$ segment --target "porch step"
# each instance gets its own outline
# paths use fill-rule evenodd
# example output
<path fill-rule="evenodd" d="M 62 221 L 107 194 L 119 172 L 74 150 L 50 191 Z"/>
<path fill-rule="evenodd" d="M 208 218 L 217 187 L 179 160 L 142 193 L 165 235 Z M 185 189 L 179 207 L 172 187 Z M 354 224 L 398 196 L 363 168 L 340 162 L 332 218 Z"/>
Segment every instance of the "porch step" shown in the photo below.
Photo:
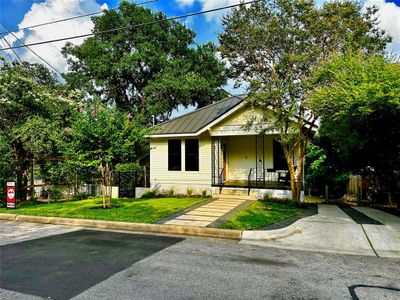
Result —
<path fill-rule="evenodd" d="M 212 190 L 212 194 L 213 198 L 235 199 L 248 200 L 257 200 L 258 192 L 253 190 L 254 191 L 250 190 L 250 194 L 248 196 L 248 189 L 246 188 L 229 188 L 226 187 L 222 188 L 221 193 L 219 188 L 213 188 Z"/>

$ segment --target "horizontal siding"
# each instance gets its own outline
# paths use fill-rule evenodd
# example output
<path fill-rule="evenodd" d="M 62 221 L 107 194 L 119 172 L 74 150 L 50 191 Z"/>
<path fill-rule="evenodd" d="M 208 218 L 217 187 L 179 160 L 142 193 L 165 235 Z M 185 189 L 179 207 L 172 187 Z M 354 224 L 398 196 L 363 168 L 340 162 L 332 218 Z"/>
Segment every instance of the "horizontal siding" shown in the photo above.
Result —
<path fill-rule="evenodd" d="M 252 128 L 245 129 L 244 126 L 246 126 L 250 120 L 253 120 L 254 124 L 265 123 L 263 124 L 267 125 L 263 119 L 261 111 L 259 109 L 243 108 L 233 114 L 213 127 L 211 130 L 211 135 L 217 136 L 244 135 L 254 135 L 259 133 L 259 129 L 256 125 Z M 270 134 L 277 133 L 275 132 L 269 131 Z M 271 115 L 271 123 L 273 120 L 272 113 Z"/>
<path fill-rule="evenodd" d="M 181 149 L 182 153 L 182 171 L 168 171 L 168 139 L 164 138 L 156 138 L 150 139 L 150 180 L 152 185 L 158 184 L 195 185 L 211 185 L 211 138 L 207 135 L 202 135 L 199 140 L 199 171 L 185 171 L 185 146 L 184 139 L 182 139 Z"/>
<path fill-rule="evenodd" d="M 227 145 L 227 159 L 228 179 L 235 180 L 247 180 L 250 169 L 256 167 L 256 151 L 255 136 L 232 136 L 227 138 L 226 137 Z M 273 168 L 273 140 L 274 136 L 266 135 L 264 139 L 264 157 L 265 169 Z"/>

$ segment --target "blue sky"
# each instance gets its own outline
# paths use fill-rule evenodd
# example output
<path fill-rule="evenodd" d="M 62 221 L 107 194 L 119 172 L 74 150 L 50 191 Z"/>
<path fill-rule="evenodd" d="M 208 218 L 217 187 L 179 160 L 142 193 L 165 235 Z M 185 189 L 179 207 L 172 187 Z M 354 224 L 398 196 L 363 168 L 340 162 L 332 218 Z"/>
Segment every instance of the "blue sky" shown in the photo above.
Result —
<path fill-rule="evenodd" d="M 14 29 L 18 28 L 18 24 L 23 20 L 24 16 L 31 8 L 32 4 L 45 2 L 47 0 L 0 0 L 0 22 L 9 28 Z M 210 40 L 216 43 L 217 39 L 215 34 L 221 30 L 220 22 L 213 22 L 207 21 L 205 15 L 190 18 L 190 22 L 188 19 L 188 26 L 195 30 L 197 34 L 196 42 L 203 43 Z M 158 0 L 158 2 L 146 4 L 145 6 L 155 10 L 160 10 L 169 16 L 173 16 L 195 11 L 202 10 L 204 1 L 187 1 L 190 2 L 194 2 L 193 5 L 187 5 L 183 7 L 179 5 L 179 1 L 171 0 Z M 94 0 L 100 5 L 106 2 L 109 8 L 117 7 L 120 0 Z M 223 6 L 231 1 L 218 0 L 214 0 L 215 6 Z M 390 2 L 395 4 L 400 8 L 400 0 L 388 0 L 385 2 Z M 136 0 L 135 2 L 142 2 L 142 0 Z M 324 1 L 318 0 L 319 4 Z M 66 0 L 67 3 L 70 0 Z"/>
<path fill-rule="evenodd" d="M 0 0 L 0 23 L 11 29 L 25 43 L 76 35 L 90 32 L 93 25 L 89 18 L 83 18 L 28 30 L 18 31 L 18 28 L 53 20 L 99 11 L 101 5 L 105 4 L 110 8 L 117 7 L 120 0 Z M 393 36 L 393 42 L 388 47 L 388 51 L 400 55 L 400 0 L 364 0 L 364 6 L 377 5 L 379 9 L 380 26 Z M 237 3 L 241 0 L 160 0 L 156 2 L 143 5 L 157 11 L 162 11 L 168 16 L 174 16 Z M 218 43 L 217 33 L 221 31 L 220 19 L 223 12 L 211 14 L 202 15 L 180 20 L 197 33 L 196 42 L 201 44 L 210 41 Z M 59 52 L 65 42 L 31 47 L 59 70 L 66 71 L 67 67 L 64 59 Z M 22 59 L 34 62 L 39 62 L 30 52 L 23 48 L 16 51 Z M 17 45 L 18 41 L 9 34 L 5 37 L 12 45 Z M 242 90 L 233 90 L 231 82 L 226 88 L 231 92 L 241 94 Z M 0 47 L 6 46 L 4 41 L 0 39 Z M 316 0 L 319 6 L 324 0 Z M 74 40 L 74 43 L 79 43 L 84 40 Z M 146 0 L 134 0 L 133 2 L 142 2 Z M 4 28 L 0 28 L 0 32 L 4 32 Z M 8 54 L 12 56 L 10 51 Z"/>
<path fill-rule="evenodd" d="M 0 0 L 0 23 L 4 24 L 7 28 L 16 30 L 18 28 L 18 24 L 22 21 L 25 15 L 31 8 L 33 3 L 42 3 L 47 1 L 45 0 Z M 190 27 L 195 30 L 197 34 L 196 39 L 197 43 L 203 43 L 209 41 L 217 42 L 217 38 L 216 34 L 221 28 L 219 22 L 209 21 L 206 20 L 205 16 L 196 16 L 194 17 L 182 20 Z M 188 13 L 190 12 L 202 10 L 202 4 L 198 1 L 196 1 L 190 6 L 181 7 L 175 0 L 159 0 L 156 2 L 142 5 L 155 10 L 162 11 L 168 16 L 174 16 Z M 120 0 L 94 0 L 100 5 L 106 3 L 109 8 L 117 7 Z M 215 6 L 224 6 L 229 1 L 221 1 L 221 4 Z M 144 0 L 136 0 L 130 2 L 136 2 L 138 3 L 146 1 Z M 218 0 L 214 2 L 218 4 Z M 30 23 L 34 24 L 35 22 Z"/>
<path fill-rule="evenodd" d="M 105 2 L 109 8 L 117 7 L 120 0 L 0 0 L 0 23 L 4 24 L 7 28 L 17 31 L 19 24 L 25 26 L 40 23 L 46 21 L 69 16 L 97 11 Z M 168 16 L 174 16 L 211 8 L 223 6 L 239 2 L 239 0 L 159 0 L 155 2 L 143 5 L 154 10 L 162 11 Z M 393 35 L 398 35 L 395 39 L 395 43 L 389 50 L 394 51 L 400 54 L 400 0 L 369 0 L 364 1 L 367 5 L 376 4 L 382 8 L 381 15 L 383 27 Z M 217 33 L 221 31 L 220 19 L 221 13 L 212 15 L 201 15 L 181 20 L 197 33 L 196 40 L 199 43 L 204 43 L 210 41 L 217 43 Z M 34 41 L 42 39 L 46 36 L 56 37 L 65 36 L 88 32 L 91 29 L 88 23 L 84 24 L 68 21 L 58 24 L 62 27 L 55 28 L 51 35 L 52 26 L 40 27 L 37 32 L 32 32 L 28 30 L 24 32 L 20 32 L 22 41 Z M 46 14 L 37 13 L 46 9 L 46 4 L 48 4 Z M 61 64 L 61 61 L 53 61 L 56 65 Z M 136 0 L 132 2 L 142 2 L 146 0 Z M 318 4 L 322 4 L 323 0 L 317 0 Z M 36 5 L 36 13 L 31 13 Z M 42 48 L 45 53 L 50 50 Z M 90 22 L 90 18 L 85 18 L 87 22 Z M 26 51 L 22 48 L 18 53 Z M 11 35 L 7 39 L 12 41 Z M 19 44 L 15 40 L 14 45 Z M 58 48 L 63 47 L 59 43 Z M 51 51 L 47 54 L 51 56 Z"/>

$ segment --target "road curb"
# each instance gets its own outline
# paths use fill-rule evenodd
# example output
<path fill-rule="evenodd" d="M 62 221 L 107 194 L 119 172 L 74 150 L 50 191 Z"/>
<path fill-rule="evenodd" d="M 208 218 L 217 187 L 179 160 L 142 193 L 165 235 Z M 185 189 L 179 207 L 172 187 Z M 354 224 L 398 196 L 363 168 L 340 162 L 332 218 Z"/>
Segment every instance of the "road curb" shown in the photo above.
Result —
<path fill-rule="evenodd" d="M 14 221 L 16 220 L 17 215 L 15 214 L 2 213 L 0 216 L 0 218 L 1 220 Z"/>
<path fill-rule="evenodd" d="M 297 221 L 296 222 L 289 226 L 284 228 L 274 230 L 254 231 L 244 230 L 242 233 L 242 240 L 259 240 L 263 241 L 276 240 L 289 237 L 297 233 L 301 233 L 303 230 L 303 228 L 297 224 L 296 225 Z"/>
<path fill-rule="evenodd" d="M 151 224 L 141 223 L 122 222 L 84 219 L 79 219 L 55 217 L 48 217 L 0 213 L 0 220 L 15 221 L 41 223 L 45 224 L 64 225 L 109 229 L 124 230 L 142 232 L 148 232 L 172 234 L 186 235 L 212 237 L 240 240 L 242 237 L 242 231 L 238 230 L 221 229 L 215 228 L 199 227 L 172 225 Z"/>

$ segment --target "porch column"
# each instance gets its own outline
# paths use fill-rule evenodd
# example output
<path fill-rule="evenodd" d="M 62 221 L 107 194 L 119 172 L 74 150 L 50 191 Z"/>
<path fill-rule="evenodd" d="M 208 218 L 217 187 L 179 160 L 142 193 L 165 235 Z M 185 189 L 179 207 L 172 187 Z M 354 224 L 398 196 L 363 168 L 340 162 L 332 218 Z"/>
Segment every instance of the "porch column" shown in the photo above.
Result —
<path fill-rule="evenodd" d="M 221 167 L 220 160 L 221 146 L 221 142 L 220 137 L 212 137 L 211 140 L 211 151 L 212 179 L 212 185 L 216 185 L 220 184 L 220 175 Z"/>
<path fill-rule="evenodd" d="M 256 186 L 264 186 L 265 184 L 265 149 L 264 134 L 260 134 L 255 136 L 256 148 Z"/>

